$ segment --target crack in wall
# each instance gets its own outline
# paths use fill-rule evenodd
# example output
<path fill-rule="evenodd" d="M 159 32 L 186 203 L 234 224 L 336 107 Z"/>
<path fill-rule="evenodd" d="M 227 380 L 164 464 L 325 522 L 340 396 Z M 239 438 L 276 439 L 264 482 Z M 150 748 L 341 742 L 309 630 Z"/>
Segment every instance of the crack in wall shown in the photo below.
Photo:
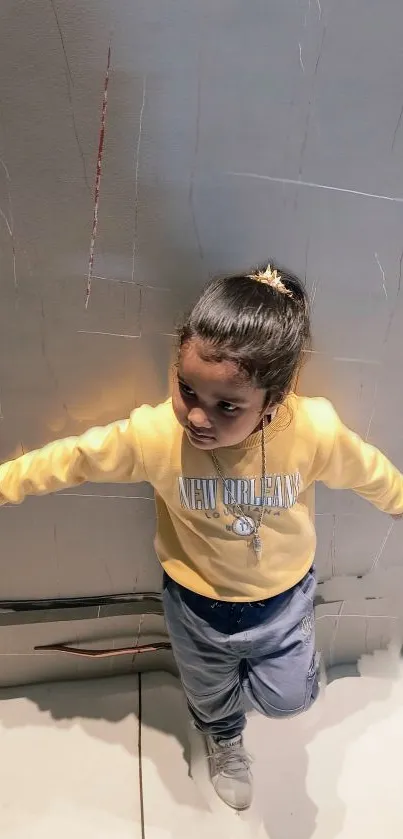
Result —
<path fill-rule="evenodd" d="M 4 222 L 10 238 L 12 254 L 12 265 L 14 288 L 17 295 L 18 293 L 18 285 L 16 266 L 16 245 L 14 229 L 14 220 L 11 193 L 11 179 L 8 168 L 3 160 L 0 158 L 0 162 L 5 174 L 7 187 L 8 205 L 8 217 L 0 206 L 0 215 Z"/>
<path fill-rule="evenodd" d="M 66 84 L 67 93 L 71 116 L 73 130 L 80 158 L 82 166 L 84 181 L 89 192 L 91 195 L 91 190 L 88 178 L 85 158 L 77 126 L 74 108 L 72 90 L 74 83 L 66 46 L 58 14 L 54 0 L 49 0 L 55 20 L 62 48 L 64 60 Z"/>
<path fill-rule="evenodd" d="M 143 119 L 146 101 L 146 90 L 147 76 L 143 75 L 142 100 L 139 117 L 138 134 L 137 139 L 135 159 L 135 171 L 134 194 L 134 212 L 133 231 L 132 254 L 132 267 L 131 282 L 134 283 L 136 257 L 137 249 L 138 227 L 139 199 L 139 174 L 140 154 L 142 138 L 143 123 Z"/>

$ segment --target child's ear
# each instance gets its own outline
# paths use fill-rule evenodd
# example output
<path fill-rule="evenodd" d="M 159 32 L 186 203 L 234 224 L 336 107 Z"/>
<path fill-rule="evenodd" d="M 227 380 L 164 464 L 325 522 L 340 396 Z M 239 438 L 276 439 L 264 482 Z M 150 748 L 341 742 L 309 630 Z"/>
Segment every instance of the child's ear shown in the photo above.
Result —
<path fill-rule="evenodd" d="M 269 421 L 274 418 L 278 408 L 278 403 L 274 404 L 268 404 L 264 410 L 263 415 L 266 419 L 268 421 Z"/>

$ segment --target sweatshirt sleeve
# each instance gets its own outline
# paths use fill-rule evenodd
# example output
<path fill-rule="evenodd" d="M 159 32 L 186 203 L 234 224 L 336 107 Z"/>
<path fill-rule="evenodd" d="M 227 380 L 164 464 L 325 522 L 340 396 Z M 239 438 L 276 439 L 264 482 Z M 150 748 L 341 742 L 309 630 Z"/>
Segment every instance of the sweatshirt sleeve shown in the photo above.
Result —
<path fill-rule="evenodd" d="M 378 449 L 366 442 L 342 423 L 332 405 L 326 400 L 321 400 L 323 411 L 319 436 L 324 443 L 319 446 L 315 479 L 324 483 L 330 488 L 339 489 L 351 489 L 382 511 L 391 514 L 403 514 L 403 475 Z"/>
<path fill-rule="evenodd" d="M 104 427 L 92 428 L 81 436 L 68 438 L 54 442 L 40 449 L 24 455 L 0 466 L 0 505 L 7 503 L 19 504 L 28 495 L 42 495 L 77 486 L 86 482 L 139 482 L 147 480 L 138 430 L 137 415 L 141 412 L 141 408 L 134 411 L 129 419 L 112 423 Z"/>

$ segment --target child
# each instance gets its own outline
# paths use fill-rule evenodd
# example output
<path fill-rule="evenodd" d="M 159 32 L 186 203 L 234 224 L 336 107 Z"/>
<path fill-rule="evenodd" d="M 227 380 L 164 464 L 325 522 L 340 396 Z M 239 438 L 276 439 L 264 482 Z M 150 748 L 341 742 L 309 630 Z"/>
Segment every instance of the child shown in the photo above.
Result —
<path fill-rule="evenodd" d="M 244 749 L 242 736 L 245 724 L 244 697 L 262 714 L 283 719 L 308 709 L 318 695 L 315 655 L 313 606 L 315 587 L 314 483 L 321 480 L 332 488 L 351 488 L 386 513 L 399 516 L 403 511 L 403 475 L 379 452 L 343 425 L 331 404 L 323 398 L 299 398 L 291 390 L 311 334 L 306 294 L 298 280 L 269 268 L 265 272 L 213 281 L 205 290 L 180 331 L 178 360 L 172 398 L 155 408 L 145 405 L 133 411 L 130 418 L 47 446 L 0 467 L 0 502 L 20 503 L 27 494 L 44 494 L 87 482 L 149 482 L 155 489 L 158 522 L 155 546 L 164 571 L 164 607 L 169 634 L 194 724 L 205 736 L 212 781 L 219 798 L 238 811 L 249 807 L 252 795 L 250 760 Z"/>

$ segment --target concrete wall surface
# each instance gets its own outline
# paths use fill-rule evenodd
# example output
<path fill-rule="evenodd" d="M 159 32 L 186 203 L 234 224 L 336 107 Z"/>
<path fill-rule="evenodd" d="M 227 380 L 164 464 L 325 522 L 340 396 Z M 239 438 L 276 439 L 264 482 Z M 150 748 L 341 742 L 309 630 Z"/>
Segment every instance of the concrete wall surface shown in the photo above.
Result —
<path fill-rule="evenodd" d="M 306 278 L 313 306 L 314 350 L 299 385 L 305 393 L 330 397 L 344 420 L 403 467 L 402 399 L 403 261 L 403 7 L 399 0 L 204 0 L 68 0 L 2 0 L 0 11 L 0 458 L 4 460 L 50 441 L 127 415 L 134 406 L 163 399 L 168 393 L 175 321 L 212 274 L 244 270 L 269 258 Z M 19 508 L 6 507 L 0 512 L 1 600 L 107 595 L 159 589 L 160 572 L 151 543 L 155 526 L 152 490 L 148 485 L 87 487 L 44 499 L 31 499 Z M 317 640 L 329 665 L 353 664 L 361 654 L 400 640 L 402 611 L 402 528 L 352 494 L 317 490 L 319 591 Z M 112 616 L 107 626 L 83 623 L 0 628 L 1 685 L 60 675 L 92 675 L 93 662 L 46 667 L 31 653 L 34 644 L 68 641 L 119 644 L 142 633 L 135 620 Z M 94 213 L 94 190 L 109 49 L 110 55 L 91 293 L 87 310 L 85 301 Z M 108 673 L 131 669 L 132 659 L 105 663 Z"/>

